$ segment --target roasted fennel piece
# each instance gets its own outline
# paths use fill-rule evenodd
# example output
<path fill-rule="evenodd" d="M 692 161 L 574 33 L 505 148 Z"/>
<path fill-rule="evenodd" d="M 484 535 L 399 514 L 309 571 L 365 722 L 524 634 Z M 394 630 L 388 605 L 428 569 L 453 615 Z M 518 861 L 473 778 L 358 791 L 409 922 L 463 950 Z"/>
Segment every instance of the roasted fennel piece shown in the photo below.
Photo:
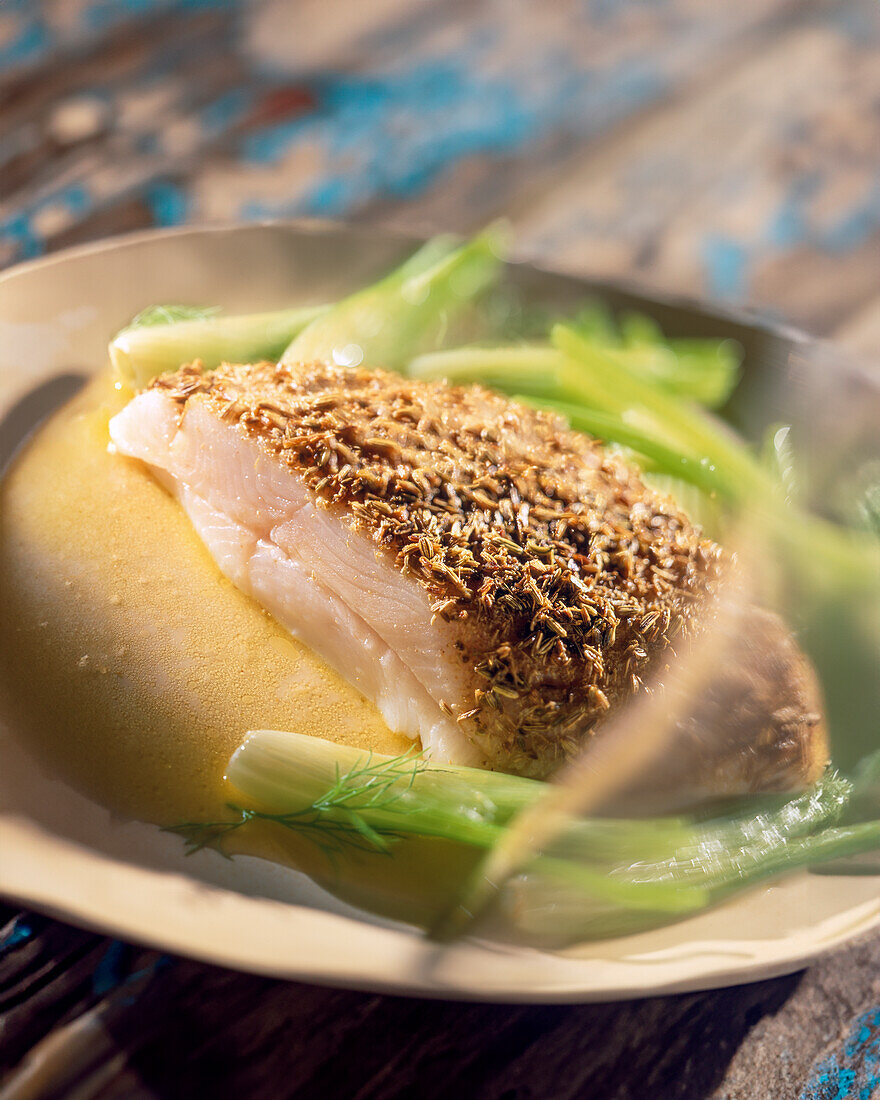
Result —
<path fill-rule="evenodd" d="M 143 388 L 154 378 L 198 358 L 207 370 L 225 362 L 236 363 L 283 359 L 315 360 L 324 358 L 352 365 L 365 362 L 401 370 L 414 355 L 437 344 L 456 315 L 498 278 L 503 234 L 497 229 L 491 229 L 463 243 L 446 236 L 433 238 L 383 279 L 332 305 L 300 305 L 273 311 L 239 315 L 225 314 L 213 307 L 162 304 L 145 309 L 117 334 L 109 345 L 109 356 L 118 380 L 135 391 Z"/>
<path fill-rule="evenodd" d="M 143 311 L 118 333 L 109 346 L 110 360 L 118 379 L 133 390 L 142 389 L 154 378 L 194 359 L 200 359 L 207 370 L 225 362 L 238 362 L 277 358 L 293 337 L 328 310 L 324 304 L 241 315 L 226 315 L 215 309 L 178 306 L 159 306 Z"/>
<path fill-rule="evenodd" d="M 846 818 L 853 795 L 852 783 L 831 773 L 802 795 L 746 800 L 735 810 L 713 816 L 692 814 L 645 819 L 593 818 L 572 820 L 556 841 L 501 888 L 493 914 L 513 933 L 524 933 L 545 943 L 630 933 L 704 910 L 753 884 L 807 866 L 875 850 L 880 842 L 880 821 Z M 225 821 L 183 823 L 170 830 L 184 837 L 190 851 L 223 846 L 224 837 L 257 821 L 310 838 L 331 860 L 348 851 L 381 858 L 412 837 L 432 837 L 479 850 L 491 850 L 514 815 L 540 798 L 543 782 L 464 767 L 432 766 L 418 753 L 389 757 L 290 732 L 264 730 L 252 732 L 231 758 L 226 775 L 233 795 Z"/>

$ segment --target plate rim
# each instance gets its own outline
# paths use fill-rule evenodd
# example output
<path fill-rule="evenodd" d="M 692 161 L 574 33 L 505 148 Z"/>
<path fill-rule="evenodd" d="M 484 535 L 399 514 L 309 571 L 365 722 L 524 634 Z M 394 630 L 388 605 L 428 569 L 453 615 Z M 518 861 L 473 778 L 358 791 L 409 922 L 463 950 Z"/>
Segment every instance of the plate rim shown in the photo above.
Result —
<path fill-rule="evenodd" d="M 546 982 L 542 985 L 486 985 L 484 969 L 481 983 L 469 983 L 458 978 L 454 984 L 426 981 L 424 974 L 441 949 L 414 930 L 390 928 L 295 903 L 276 901 L 198 881 L 178 872 L 136 866 L 48 831 L 32 822 L 0 812 L 0 842 L 23 833 L 26 843 L 62 848 L 70 861 L 97 862 L 111 883 L 127 871 L 150 880 L 159 892 L 169 897 L 183 888 L 198 905 L 229 903 L 245 918 L 267 905 L 303 920 L 303 932 L 311 926 L 334 924 L 365 933 L 374 946 L 387 937 L 406 940 L 411 947 L 401 974 L 366 969 L 356 974 L 312 960 L 307 950 L 300 953 L 295 961 L 259 958 L 246 951 L 225 954 L 204 945 L 204 941 L 172 933 L 154 934 L 143 922 L 115 919 L 101 912 L 98 902 L 60 899 L 56 881 L 54 891 L 29 888 L 23 875 L 11 891 L 3 884 L 2 895 L 64 922 L 208 964 L 258 975 L 328 987 L 428 999 L 497 1004 L 553 1004 L 610 1003 L 725 988 L 779 977 L 799 971 L 817 959 L 880 928 L 880 898 L 859 904 L 858 910 L 871 905 L 874 911 L 853 921 L 851 909 L 844 914 L 846 922 L 815 945 L 804 935 L 805 944 L 760 960 L 749 955 L 747 941 L 726 940 L 723 951 L 731 958 L 710 969 L 645 985 L 615 976 L 610 984 L 587 985 L 581 980 Z M 549 955 L 541 950 L 474 939 L 448 950 L 491 956 L 506 963 Z M 587 959 L 549 953 L 560 966 L 584 975 L 596 965 L 613 970 L 640 970 L 638 962 Z M 771 942 L 797 944 L 799 938 L 783 937 Z M 0 858 L 0 867 L 9 872 L 8 862 Z M 800 872 L 787 881 L 806 877 Z"/>
<path fill-rule="evenodd" d="M 191 939 L 177 951 L 216 965 L 317 984 L 411 996 L 504 1003 L 572 1003 L 603 1002 L 664 995 L 745 983 L 790 973 L 848 941 L 880 926 L 880 901 L 873 915 L 828 937 L 824 942 L 775 952 L 772 960 L 747 957 L 736 963 L 720 964 L 689 977 L 662 981 L 640 988 L 636 982 L 617 982 L 615 988 L 592 988 L 580 980 L 569 986 L 478 989 L 461 982 L 455 987 L 420 984 L 413 972 L 396 975 L 326 973 L 326 963 L 314 962 L 304 950 L 298 963 L 260 964 L 245 957 L 222 957 Z M 0 271 L 0 286 L 34 271 L 156 241 L 187 240 L 197 249 L 199 238 L 221 234 L 279 231 L 311 235 L 355 233 L 364 239 L 391 239 L 416 244 L 425 239 L 417 234 L 380 226 L 313 218 L 237 221 L 137 230 L 71 246 L 45 256 L 27 259 Z M 582 276 L 567 268 L 516 258 L 510 266 L 528 268 L 539 276 L 560 277 L 598 292 L 604 289 L 746 328 L 796 344 L 833 348 L 848 376 L 860 376 L 876 387 L 878 378 L 857 356 L 833 343 L 749 308 L 713 302 L 699 297 L 659 290 L 628 279 Z M 71 923 L 167 949 L 169 939 L 115 920 L 98 907 L 66 899 L 54 902 L 27 883 L 26 876 L 8 883 L 6 873 L 0 876 L 0 894 Z M 266 902 L 233 890 L 207 885 L 187 876 L 132 865 L 50 831 L 34 822 L 0 811 L 0 839 L 23 829 L 33 844 L 61 846 L 97 862 L 104 874 L 112 878 L 121 865 L 158 880 L 181 879 L 194 893 L 211 892 L 261 905 Z M 419 952 L 437 950 L 413 932 L 385 929 L 295 903 L 283 903 L 312 921 L 341 920 L 377 932 L 406 935 Z M 548 954 L 531 949 L 502 949 L 502 953 Z M 569 959 L 578 971 L 595 960 Z M 616 960 L 602 960 L 604 966 L 630 965 Z M 0 847 L 0 869 L 10 870 Z"/>

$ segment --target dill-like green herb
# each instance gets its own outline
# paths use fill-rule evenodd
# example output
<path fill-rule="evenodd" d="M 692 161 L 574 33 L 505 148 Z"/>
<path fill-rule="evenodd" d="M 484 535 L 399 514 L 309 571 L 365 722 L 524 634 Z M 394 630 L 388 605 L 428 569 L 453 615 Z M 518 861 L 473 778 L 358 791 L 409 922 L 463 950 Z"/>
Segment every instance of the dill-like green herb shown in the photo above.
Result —
<path fill-rule="evenodd" d="M 249 812 L 229 802 L 226 807 L 239 815 L 236 819 L 216 822 L 186 822 L 171 826 L 162 827 L 161 831 L 181 836 L 184 842 L 185 854 L 190 855 L 207 848 L 214 848 L 225 858 L 230 859 L 229 854 L 222 848 L 221 841 L 227 834 L 237 830 L 250 819 Z"/>
<path fill-rule="evenodd" d="M 227 807 L 238 816 L 232 820 L 215 822 L 191 822 L 163 828 L 162 831 L 181 836 L 184 840 L 185 854 L 192 855 L 205 848 L 213 848 L 226 859 L 232 859 L 221 843 L 227 835 L 252 822 L 263 821 L 281 826 L 311 840 L 327 857 L 330 863 L 335 865 L 335 857 L 346 851 L 361 851 L 386 855 L 390 853 L 390 844 L 403 838 L 403 833 L 382 827 L 375 829 L 356 811 L 351 811 L 342 819 L 334 819 L 314 806 L 287 813 L 267 813 L 244 808 L 228 802 Z"/>
<path fill-rule="evenodd" d="M 220 307 L 213 306 L 209 307 L 180 305 L 181 304 L 161 304 L 148 307 L 137 314 L 121 331 L 125 332 L 135 329 L 176 323 L 184 321 L 203 320 L 217 315 L 220 311 Z"/>
<path fill-rule="evenodd" d="M 878 765 L 875 761 L 855 784 L 862 801 L 852 816 L 853 784 L 831 772 L 803 794 L 744 801 L 700 815 L 648 819 L 574 818 L 553 844 L 527 862 L 510 885 L 514 923 L 538 935 L 565 940 L 648 928 L 714 905 L 749 885 L 797 868 L 877 850 L 880 824 L 875 820 Z M 433 837 L 486 852 L 498 843 L 513 816 L 541 796 L 544 784 L 515 776 L 452 765 L 433 766 L 415 752 L 388 758 L 291 731 L 254 730 L 230 760 L 227 776 L 238 800 L 228 806 L 235 816 L 226 821 L 187 823 L 167 830 L 183 837 L 190 852 L 221 846 L 226 836 L 248 822 L 262 821 L 284 828 L 315 843 L 335 869 L 337 857 L 354 852 L 390 855 L 394 844 L 415 837 Z"/>
<path fill-rule="evenodd" d="M 228 803 L 226 807 L 238 816 L 230 820 L 211 822 L 187 822 L 162 829 L 184 838 L 186 854 L 190 855 L 205 848 L 213 848 L 229 859 L 221 844 L 226 835 L 255 820 L 274 823 L 312 840 L 331 861 L 346 850 L 354 850 L 389 854 L 390 845 L 404 836 L 400 830 L 381 824 L 372 825 L 364 814 L 393 808 L 400 814 L 412 813 L 415 807 L 402 804 L 403 795 L 411 789 L 416 775 L 428 766 L 422 754 L 413 751 L 392 758 L 378 757 L 369 753 L 343 772 L 336 764 L 334 781 L 326 790 L 303 808 L 285 812 L 265 812 Z"/>

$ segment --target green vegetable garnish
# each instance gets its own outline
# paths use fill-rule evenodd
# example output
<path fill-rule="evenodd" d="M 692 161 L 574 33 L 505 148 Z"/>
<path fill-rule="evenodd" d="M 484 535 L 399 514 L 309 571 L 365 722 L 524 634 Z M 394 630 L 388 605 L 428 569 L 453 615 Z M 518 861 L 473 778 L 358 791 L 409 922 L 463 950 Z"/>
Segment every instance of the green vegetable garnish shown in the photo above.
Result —
<path fill-rule="evenodd" d="M 501 232 L 492 228 L 461 245 L 448 238 L 434 238 L 383 280 L 346 298 L 304 329 L 288 346 L 281 357 L 285 362 L 323 360 L 345 366 L 365 365 L 403 371 L 413 356 L 442 340 L 453 317 L 494 281 L 500 270 Z"/>
<path fill-rule="evenodd" d="M 175 306 L 154 307 L 141 313 L 113 339 L 108 350 L 111 362 L 119 380 L 134 390 L 142 389 L 155 377 L 178 368 L 185 363 L 199 358 L 208 370 L 224 362 L 245 362 L 276 358 L 295 335 L 327 310 L 328 306 L 318 305 L 245 315 L 224 315 L 216 309 Z"/>
<path fill-rule="evenodd" d="M 715 817 L 689 815 L 648 819 L 574 819 L 550 849 L 524 868 L 501 897 L 501 907 L 517 899 L 507 918 L 529 934 L 554 939 L 616 935 L 655 925 L 723 901 L 736 891 L 781 872 L 870 850 L 880 841 L 880 821 L 839 824 L 853 799 L 854 785 L 832 773 L 803 795 L 764 801 L 764 806 Z M 540 798 L 545 785 L 533 780 L 459 766 L 432 766 L 418 753 L 389 757 L 290 732 L 264 730 L 251 733 L 229 762 L 227 778 L 238 797 L 225 821 L 182 824 L 169 830 L 185 837 L 189 852 L 222 845 L 225 836 L 258 820 L 311 839 L 333 863 L 347 851 L 387 855 L 409 837 L 432 837 L 482 850 L 491 850 L 514 815 Z"/>

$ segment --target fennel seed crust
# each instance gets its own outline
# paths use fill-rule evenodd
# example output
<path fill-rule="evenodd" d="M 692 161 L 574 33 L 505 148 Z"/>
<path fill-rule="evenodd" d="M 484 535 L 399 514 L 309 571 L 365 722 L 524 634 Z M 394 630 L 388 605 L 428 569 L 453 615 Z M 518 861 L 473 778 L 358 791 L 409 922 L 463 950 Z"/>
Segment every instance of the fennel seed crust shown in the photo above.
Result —
<path fill-rule="evenodd" d="M 619 706 L 661 672 L 677 638 L 683 644 L 699 635 L 702 598 L 714 592 L 725 565 L 726 555 L 667 498 L 647 488 L 634 468 L 597 442 L 570 430 L 558 416 L 527 408 L 482 388 L 416 381 L 383 371 L 339 367 L 325 363 L 224 365 L 206 373 L 198 361 L 152 382 L 182 406 L 198 399 L 298 475 L 322 503 L 387 554 L 398 570 L 427 592 L 433 614 L 449 624 L 472 687 L 472 697 L 443 704 L 495 768 L 545 776 Z M 790 734 L 778 740 L 785 757 L 770 770 L 786 772 L 791 741 Z M 814 727 L 817 717 L 801 707 L 803 720 Z"/>

